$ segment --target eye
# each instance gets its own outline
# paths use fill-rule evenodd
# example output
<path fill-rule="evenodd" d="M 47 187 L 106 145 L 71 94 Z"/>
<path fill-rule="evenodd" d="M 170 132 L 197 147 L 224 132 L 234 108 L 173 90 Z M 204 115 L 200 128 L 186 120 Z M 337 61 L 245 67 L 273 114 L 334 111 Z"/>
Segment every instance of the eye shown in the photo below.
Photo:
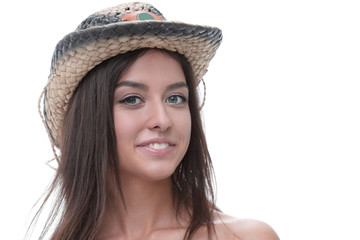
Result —
<path fill-rule="evenodd" d="M 142 101 L 140 97 L 136 96 L 129 96 L 125 98 L 122 100 L 118 102 L 120 103 L 130 105 L 136 105 L 142 103 Z"/>
<path fill-rule="evenodd" d="M 184 96 L 180 95 L 173 95 L 166 99 L 166 102 L 172 104 L 181 104 L 186 103 L 186 98 Z"/>

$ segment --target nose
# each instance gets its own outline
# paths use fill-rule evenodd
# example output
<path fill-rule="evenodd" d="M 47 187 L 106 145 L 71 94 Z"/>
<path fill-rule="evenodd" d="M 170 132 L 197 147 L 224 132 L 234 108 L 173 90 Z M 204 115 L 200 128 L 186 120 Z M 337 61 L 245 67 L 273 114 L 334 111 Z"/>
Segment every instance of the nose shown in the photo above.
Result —
<path fill-rule="evenodd" d="M 152 130 L 164 131 L 171 127 L 173 123 L 166 108 L 165 104 L 159 101 L 159 102 L 152 104 L 150 108 L 149 109 L 149 113 L 148 128 Z"/>

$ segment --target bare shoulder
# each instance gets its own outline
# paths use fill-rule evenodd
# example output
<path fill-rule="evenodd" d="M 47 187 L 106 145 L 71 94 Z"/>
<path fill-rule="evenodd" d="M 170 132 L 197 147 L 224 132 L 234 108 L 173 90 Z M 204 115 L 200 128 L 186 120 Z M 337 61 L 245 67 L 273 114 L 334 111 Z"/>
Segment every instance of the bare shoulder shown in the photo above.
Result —
<path fill-rule="evenodd" d="M 254 240 L 279 240 L 279 238 L 275 231 L 267 224 L 263 222 L 257 220 L 247 219 L 238 219 L 228 215 L 222 213 L 216 212 L 215 218 L 214 220 L 216 233 L 219 240 L 225 239 L 229 239 Z"/>

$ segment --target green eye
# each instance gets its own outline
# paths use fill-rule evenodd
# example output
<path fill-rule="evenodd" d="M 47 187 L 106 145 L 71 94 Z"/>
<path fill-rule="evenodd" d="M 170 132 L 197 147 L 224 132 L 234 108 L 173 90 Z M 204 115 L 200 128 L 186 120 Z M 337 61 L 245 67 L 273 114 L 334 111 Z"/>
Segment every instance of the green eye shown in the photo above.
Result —
<path fill-rule="evenodd" d="M 185 97 L 184 97 L 180 95 L 173 95 L 169 97 L 166 101 L 167 103 L 176 104 L 182 104 L 186 102 L 186 101 Z"/>
<path fill-rule="evenodd" d="M 120 103 L 131 105 L 136 105 L 141 103 L 142 101 L 139 97 L 135 96 L 131 96 L 127 97 L 120 101 Z"/>

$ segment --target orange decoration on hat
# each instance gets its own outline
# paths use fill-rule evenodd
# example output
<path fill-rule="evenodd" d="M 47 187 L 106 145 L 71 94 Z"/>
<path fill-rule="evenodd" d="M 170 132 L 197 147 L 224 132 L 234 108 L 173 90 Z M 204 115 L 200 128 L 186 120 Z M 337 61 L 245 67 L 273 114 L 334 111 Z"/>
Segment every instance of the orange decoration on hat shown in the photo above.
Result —
<path fill-rule="evenodd" d="M 137 12 L 132 12 L 124 15 L 121 19 L 121 21 L 128 21 L 145 20 L 165 20 L 165 19 L 151 12 L 141 11 L 135 11 Z"/>

